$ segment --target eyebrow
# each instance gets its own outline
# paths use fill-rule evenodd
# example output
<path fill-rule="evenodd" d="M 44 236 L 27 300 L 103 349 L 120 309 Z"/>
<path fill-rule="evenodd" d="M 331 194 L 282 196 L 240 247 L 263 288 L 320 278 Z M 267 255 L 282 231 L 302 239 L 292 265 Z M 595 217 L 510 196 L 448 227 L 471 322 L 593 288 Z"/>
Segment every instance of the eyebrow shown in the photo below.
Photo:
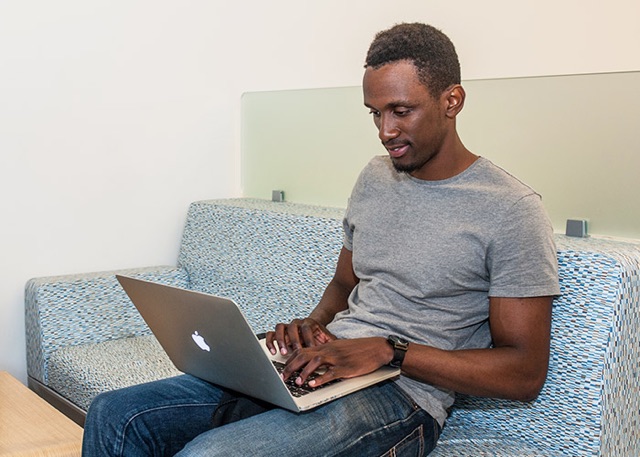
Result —
<path fill-rule="evenodd" d="M 410 102 L 407 100 L 398 100 L 386 104 L 383 108 L 391 109 L 399 107 L 411 107 L 415 106 L 415 103 Z M 368 104 L 365 101 L 364 106 L 370 109 L 377 109 L 372 106 Z"/>

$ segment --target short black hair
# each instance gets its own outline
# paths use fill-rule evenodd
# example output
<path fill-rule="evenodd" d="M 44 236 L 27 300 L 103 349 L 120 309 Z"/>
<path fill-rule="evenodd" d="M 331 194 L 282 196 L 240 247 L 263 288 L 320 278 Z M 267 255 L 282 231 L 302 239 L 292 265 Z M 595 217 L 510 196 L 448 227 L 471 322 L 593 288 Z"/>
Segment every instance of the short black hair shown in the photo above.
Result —
<path fill-rule="evenodd" d="M 418 23 L 401 23 L 378 33 L 371 44 L 367 54 L 365 67 L 379 68 L 386 64 L 398 61 L 409 60 L 415 65 L 420 80 L 435 98 L 447 88 L 461 81 L 459 60 L 454 46 L 450 39 L 439 30 L 429 25 Z"/>

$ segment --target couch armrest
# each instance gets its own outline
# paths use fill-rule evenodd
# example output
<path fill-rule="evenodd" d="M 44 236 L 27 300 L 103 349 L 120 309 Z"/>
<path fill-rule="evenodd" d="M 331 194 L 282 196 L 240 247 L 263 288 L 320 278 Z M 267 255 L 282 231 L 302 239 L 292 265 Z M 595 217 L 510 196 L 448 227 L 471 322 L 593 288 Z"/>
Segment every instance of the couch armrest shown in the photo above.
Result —
<path fill-rule="evenodd" d="M 25 293 L 25 317 L 27 356 L 27 367 L 29 376 L 45 384 L 47 383 L 47 362 L 51 353 L 63 347 L 91 343 L 96 343 L 118 338 L 141 335 L 149 333 L 148 328 L 116 280 L 114 274 L 122 274 L 182 287 L 188 287 L 189 281 L 185 270 L 170 265 L 153 267 L 50 277 L 33 278 L 27 282 Z"/>

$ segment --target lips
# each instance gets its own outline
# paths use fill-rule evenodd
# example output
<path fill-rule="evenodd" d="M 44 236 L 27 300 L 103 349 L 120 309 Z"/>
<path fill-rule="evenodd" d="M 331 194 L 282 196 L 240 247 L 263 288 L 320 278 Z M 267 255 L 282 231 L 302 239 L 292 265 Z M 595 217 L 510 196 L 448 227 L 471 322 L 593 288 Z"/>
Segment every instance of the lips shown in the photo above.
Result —
<path fill-rule="evenodd" d="M 388 151 L 391 157 L 396 159 L 401 157 L 405 155 L 409 148 L 409 144 L 405 143 L 403 144 L 386 144 L 385 147 Z"/>

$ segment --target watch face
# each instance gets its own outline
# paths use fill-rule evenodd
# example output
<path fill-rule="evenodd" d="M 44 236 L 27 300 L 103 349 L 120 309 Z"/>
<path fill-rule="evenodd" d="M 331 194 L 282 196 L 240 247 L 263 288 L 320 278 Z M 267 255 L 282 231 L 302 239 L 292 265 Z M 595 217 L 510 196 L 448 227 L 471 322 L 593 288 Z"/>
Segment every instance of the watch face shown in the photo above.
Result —
<path fill-rule="evenodd" d="M 409 342 L 406 340 L 396 335 L 389 335 L 388 340 L 394 347 L 395 348 L 407 350 Z"/>

